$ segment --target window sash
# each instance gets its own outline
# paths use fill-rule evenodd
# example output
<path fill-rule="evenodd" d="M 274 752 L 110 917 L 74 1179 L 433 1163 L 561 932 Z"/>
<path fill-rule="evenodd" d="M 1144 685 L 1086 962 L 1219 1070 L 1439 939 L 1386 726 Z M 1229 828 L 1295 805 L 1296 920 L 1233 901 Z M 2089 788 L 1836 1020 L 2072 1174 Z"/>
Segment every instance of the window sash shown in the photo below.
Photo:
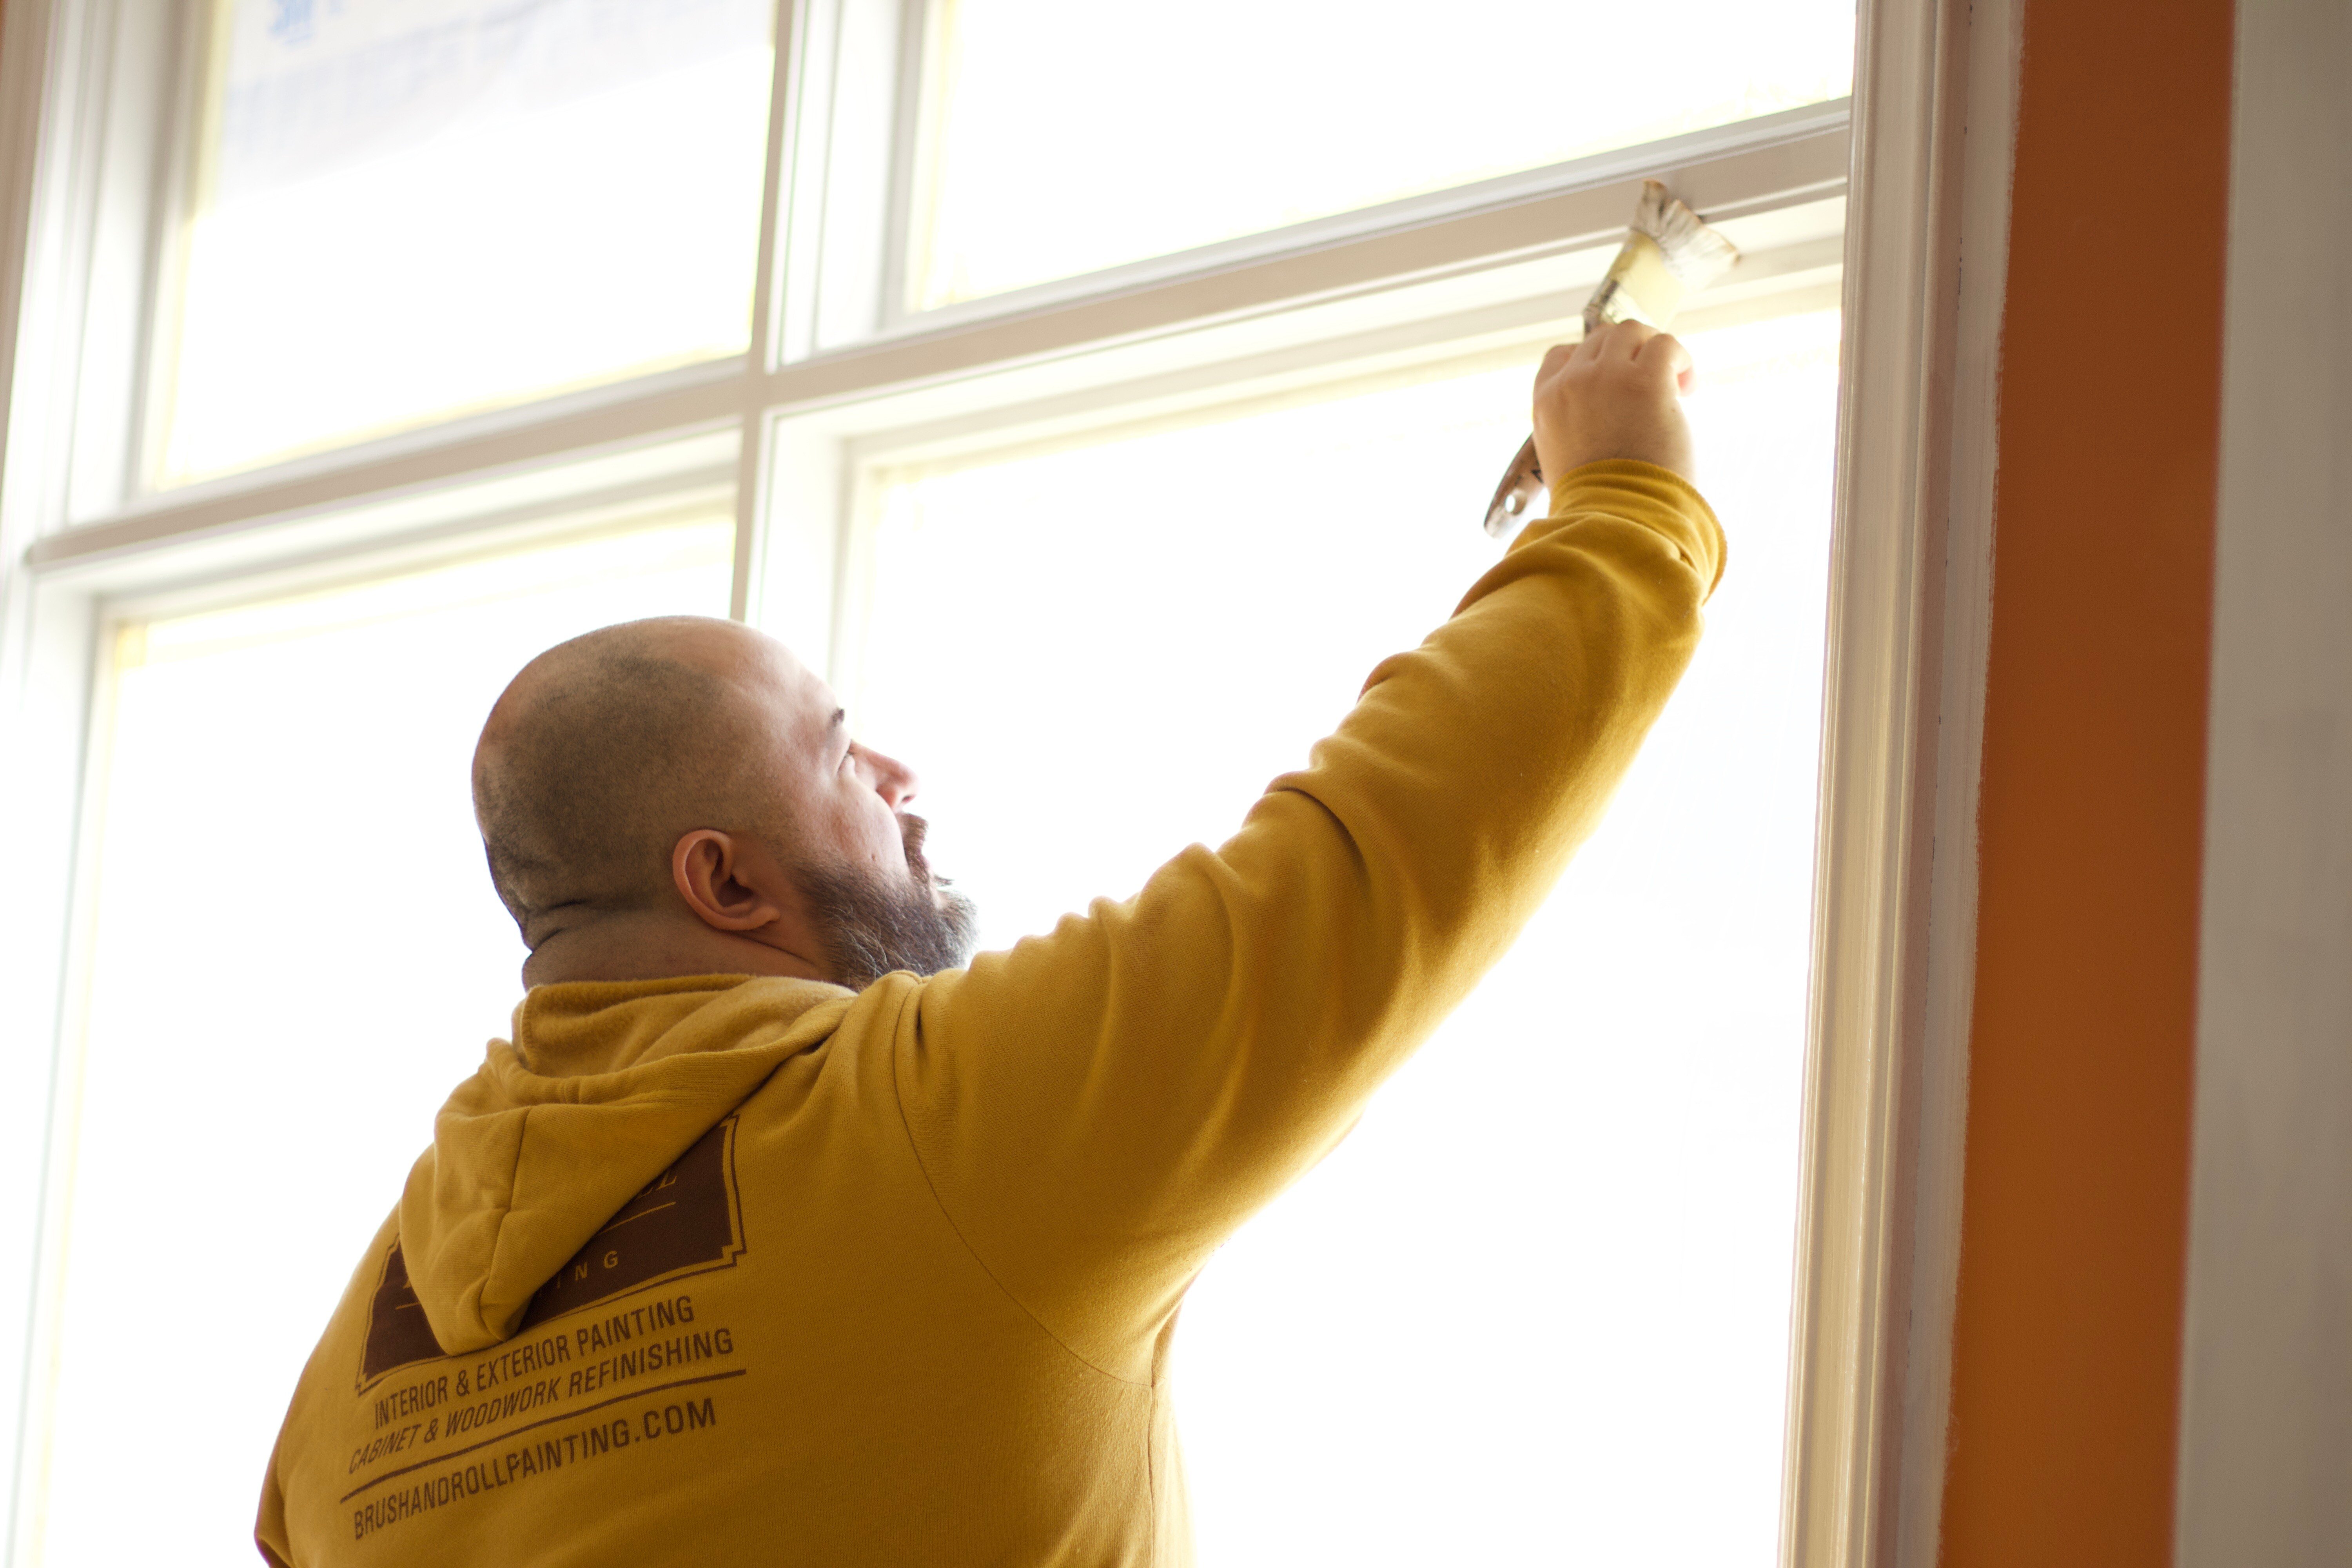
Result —
<path fill-rule="evenodd" d="M 1843 194 L 1847 152 L 1843 102 L 1695 135 L 1540 172 L 1405 202 L 960 308 L 955 316 L 802 360 L 764 364 L 740 355 L 503 409 L 210 481 L 139 496 L 69 527 L 56 519 L 33 545 L 27 563 L 38 573 L 169 548 L 231 526 L 299 534 L 299 520 L 369 498 L 705 427 L 856 409 L 830 422 L 866 436 L 893 422 L 932 423 L 959 406 L 1079 394 L 1097 399 L 1139 395 L 1151 374 L 1216 374 L 1215 367 L 1278 351 L 1334 363 L 1375 349 L 1366 331 L 1414 332 L 1432 342 L 1510 328 L 1570 331 L 1575 305 L 1613 251 L 1640 178 L 1661 173 L 1736 237 L 1762 236 L 1734 279 L 1706 298 L 1709 306 L 1835 280 L 1842 256 L 1836 205 Z"/>

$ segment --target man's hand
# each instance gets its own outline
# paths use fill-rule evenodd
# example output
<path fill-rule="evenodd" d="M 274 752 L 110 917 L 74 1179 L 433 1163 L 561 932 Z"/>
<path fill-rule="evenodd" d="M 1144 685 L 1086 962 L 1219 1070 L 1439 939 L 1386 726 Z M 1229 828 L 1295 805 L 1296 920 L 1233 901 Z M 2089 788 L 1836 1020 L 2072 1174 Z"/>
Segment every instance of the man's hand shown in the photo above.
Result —
<path fill-rule="evenodd" d="M 1584 463 L 1612 458 L 1641 459 L 1694 479 L 1692 440 L 1679 398 L 1691 384 L 1692 360 L 1679 341 L 1637 321 L 1604 324 L 1573 345 L 1558 345 L 1548 351 L 1536 377 L 1533 407 L 1534 437 L 1543 475 L 1553 484 Z"/>

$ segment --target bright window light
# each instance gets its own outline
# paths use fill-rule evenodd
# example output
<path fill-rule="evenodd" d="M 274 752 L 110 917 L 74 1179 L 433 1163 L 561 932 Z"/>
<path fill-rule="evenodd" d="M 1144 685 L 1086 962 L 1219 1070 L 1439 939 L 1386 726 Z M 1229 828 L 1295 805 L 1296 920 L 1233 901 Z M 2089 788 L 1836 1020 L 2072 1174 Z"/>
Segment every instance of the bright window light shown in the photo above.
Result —
<path fill-rule="evenodd" d="M 1573 1562 L 1767 1567 L 1775 1561 L 1800 1123 L 1836 394 L 1835 312 L 1761 321 L 1694 336 L 1702 482 L 1729 531 L 1729 567 L 1696 661 L 1595 838 L 1505 963 L 1379 1100 L 1347 1145 L 1220 1254 L 1192 1293 L 1178 1342 L 1177 1398 L 1204 1563 L 1247 1565 Z M 860 688 L 865 737 L 923 773 L 934 865 L 976 895 L 996 946 L 1100 895 L 1126 896 L 1187 839 L 1220 842 L 1260 789 L 1336 722 L 1379 658 L 1420 640 L 1498 552 L 1476 525 L 1495 478 L 1525 433 L 1530 362 L 944 469 L 884 475 Z"/>
<path fill-rule="evenodd" d="M 168 484 L 558 390 L 742 351 L 748 342 L 772 52 L 769 0 L 666 0 L 661 5 L 552 0 L 520 6 L 474 0 L 236 0 L 223 6 L 184 260 L 159 477 Z"/>
<path fill-rule="evenodd" d="M 1168 253 L 1374 204 L 1836 98 L 1850 90 L 1854 14 L 1852 0 L 1665 0 L 1632 5 L 1600 0 L 1456 0 L 1441 6 L 1400 0 L 1207 0 L 1161 5 L 1105 5 L 1097 0 L 933 0 L 909 257 L 908 308 L 919 310 Z"/>
<path fill-rule="evenodd" d="M 489 885 L 469 806 L 469 757 L 482 718 L 516 668 L 550 645 L 610 622 L 667 613 L 726 613 L 732 519 L 701 518 L 287 600 L 126 627 L 120 638 L 110 738 L 100 753 L 103 800 L 87 1029 L 63 1089 L 71 1137 L 53 1413 L 35 1469 L 33 1561 L 58 1568 L 140 1563 L 250 1565 L 253 1511 L 285 1404 L 376 1222 L 394 1205 L 441 1101 L 507 1026 L 524 950 Z M 142 1475 L 136 1506 L 124 1505 L 125 1414 L 155 1405 L 159 1323 L 180 1366 L 202 1370 L 182 1439 Z"/>

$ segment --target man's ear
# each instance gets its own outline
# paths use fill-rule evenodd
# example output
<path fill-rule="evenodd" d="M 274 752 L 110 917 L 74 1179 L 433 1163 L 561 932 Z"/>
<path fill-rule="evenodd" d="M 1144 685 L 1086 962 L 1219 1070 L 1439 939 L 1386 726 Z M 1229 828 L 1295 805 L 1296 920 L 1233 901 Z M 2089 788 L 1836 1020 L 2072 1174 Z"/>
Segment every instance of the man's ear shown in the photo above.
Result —
<path fill-rule="evenodd" d="M 695 829 L 682 836 L 674 846 L 672 860 L 674 885 L 691 910 L 709 926 L 723 931 L 742 932 L 755 931 L 777 921 L 782 911 L 773 897 L 747 879 L 752 875 L 731 836 L 719 829 Z"/>

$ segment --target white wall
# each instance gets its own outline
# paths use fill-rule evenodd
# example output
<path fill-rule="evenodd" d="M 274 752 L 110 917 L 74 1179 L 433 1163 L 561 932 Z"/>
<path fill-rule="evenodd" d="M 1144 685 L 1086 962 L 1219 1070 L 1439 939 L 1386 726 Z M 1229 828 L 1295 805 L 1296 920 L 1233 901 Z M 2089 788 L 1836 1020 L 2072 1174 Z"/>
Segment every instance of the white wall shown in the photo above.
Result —
<path fill-rule="evenodd" d="M 2178 1568 L 2264 1568 L 2342 1563 L 2352 1550 L 2352 10 L 2340 0 L 2240 0 L 2200 994 L 2198 1094 L 2177 1519 Z"/>

